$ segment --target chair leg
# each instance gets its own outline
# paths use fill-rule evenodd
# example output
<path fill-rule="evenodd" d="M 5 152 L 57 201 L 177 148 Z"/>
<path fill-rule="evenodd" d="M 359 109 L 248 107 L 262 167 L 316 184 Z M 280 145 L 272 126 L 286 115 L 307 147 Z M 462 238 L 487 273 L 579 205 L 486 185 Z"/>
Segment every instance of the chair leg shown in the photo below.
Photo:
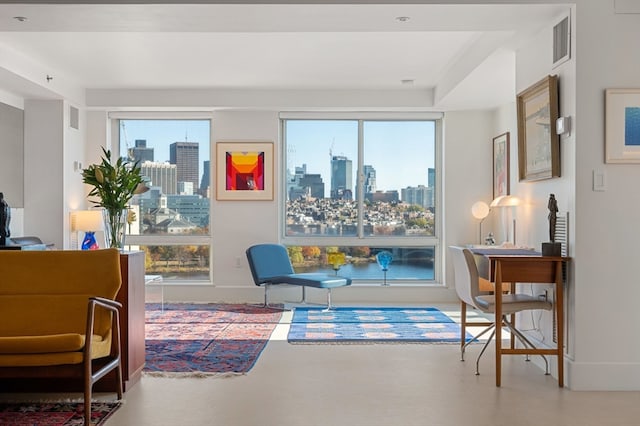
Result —
<path fill-rule="evenodd" d="M 521 332 L 514 327 L 506 318 L 504 315 L 503 320 L 505 324 L 509 329 L 513 335 L 514 335 L 521 341 L 524 346 L 532 349 L 536 349 L 535 345 Z M 549 364 L 547 359 L 545 355 L 541 354 L 540 356 L 542 357 L 545 363 L 545 375 L 550 375 L 549 368 Z"/>
<path fill-rule="evenodd" d="M 464 361 L 464 356 L 466 345 L 466 313 L 467 307 L 465 302 L 461 301 L 461 336 L 460 341 L 461 357 L 461 361 Z"/>
<path fill-rule="evenodd" d="M 482 332 L 489 331 L 487 330 L 492 329 L 492 332 L 486 343 L 483 346 L 483 347 L 476 360 L 476 370 L 475 375 L 479 375 L 479 365 L 480 359 L 487 348 L 489 344 L 493 339 L 495 335 L 495 327 L 492 326 Z"/>
<path fill-rule="evenodd" d="M 324 312 L 328 312 L 332 310 L 333 308 L 331 301 L 331 288 L 327 288 L 327 307 L 322 311 Z"/>

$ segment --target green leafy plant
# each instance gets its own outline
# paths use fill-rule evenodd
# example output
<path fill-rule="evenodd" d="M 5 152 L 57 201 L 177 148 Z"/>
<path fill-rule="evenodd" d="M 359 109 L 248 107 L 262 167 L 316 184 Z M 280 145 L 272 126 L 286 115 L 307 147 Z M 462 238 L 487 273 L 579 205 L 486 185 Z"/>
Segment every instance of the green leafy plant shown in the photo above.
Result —
<path fill-rule="evenodd" d="M 119 248 L 122 243 L 120 236 L 124 230 L 123 228 L 127 214 L 128 203 L 136 192 L 139 186 L 143 182 L 140 170 L 137 163 L 133 163 L 123 158 L 118 158 L 114 164 L 111 160 L 111 151 L 102 147 L 103 155 L 101 163 L 91 165 L 82 171 L 83 183 L 93 186 L 88 197 L 99 197 L 95 199 L 88 200 L 98 206 L 103 207 L 107 215 L 107 232 L 110 246 Z"/>

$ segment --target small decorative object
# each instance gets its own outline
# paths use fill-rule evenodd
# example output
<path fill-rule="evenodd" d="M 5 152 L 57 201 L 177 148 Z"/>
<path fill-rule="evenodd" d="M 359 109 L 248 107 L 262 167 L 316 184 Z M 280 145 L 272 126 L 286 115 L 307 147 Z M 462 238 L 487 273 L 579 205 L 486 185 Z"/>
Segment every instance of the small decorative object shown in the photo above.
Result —
<path fill-rule="evenodd" d="M 492 232 L 489 232 L 486 238 L 485 239 L 485 244 L 488 245 L 495 245 L 495 238 Z"/>
<path fill-rule="evenodd" d="M 133 163 L 121 157 L 112 165 L 111 152 L 102 148 L 103 156 L 101 163 L 91 165 L 82 171 L 83 182 L 92 186 L 89 197 L 99 197 L 99 200 L 89 200 L 95 204 L 104 208 L 105 215 L 105 234 L 108 247 L 122 248 L 127 214 L 128 203 L 143 182 L 137 162 Z"/>
<path fill-rule="evenodd" d="M 606 163 L 640 163 L 640 89 L 606 89 L 605 112 L 605 127 Z"/>
<path fill-rule="evenodd" d="M 561 243 L 555 241 L 555 236 L 557 216 L 558 209 L 557 205 L 557 201 L 554 194 L 550 194 L 548 202 L 548 206 L 549 212 L 548 216 L 549 224 L 549 232 L 550 242 L 542 242 L 542 256 L 561 256 Z"/>
<path fill-rule="evenodd" d="M 376 256 L 376 260 L 378 264 L 383 272 L 384 279 L 383 283 L 384 287 L 388 285 L 386 277 L 389 266 L 393 259 L 392 253 L 388 251 L 380 251 Z"/>
<path fill-rule="evenodd" d="M 10 236 L 10 228 L 11 212 L 10 207 L 4 198 L 4 194 L 0 191 L 0 246 L 7 245 L 7 240 Z"/>
<path fill-rule="evenodd" d="M 345 254 L 341 252 L 333 252 L 327 254 L 327 261 L 331 266 L 332 264 L 332 269 L 334 270 L 336 275 L 337 275 L 338 271 L 342 265 L 344 265 L 346 260 L 345 258 Z"/>
<path fill-rule="evenodd" d="M 559 115 L 558 108 L 558 80 L 556 75 L 549 75 L 517 95 L 518 145 L 519 175 L 519 181 L 532 181 L 560 177 L 560 154 L 559 137 L 556 131 L 556 122 Z"/>

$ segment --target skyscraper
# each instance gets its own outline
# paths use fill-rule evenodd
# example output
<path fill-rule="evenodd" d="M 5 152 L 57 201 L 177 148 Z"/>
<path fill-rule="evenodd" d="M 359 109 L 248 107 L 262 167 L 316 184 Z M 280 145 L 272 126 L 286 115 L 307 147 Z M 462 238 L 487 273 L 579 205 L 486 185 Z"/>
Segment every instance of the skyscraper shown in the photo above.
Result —
<path fill-rule="evenodd" d="M 333 199 L 346 199 L 350 200 L 353 199 L 352 172 L 352 161 L 344 156 L 332 156 L 331 163 L 331 188 L 330 197 Z"/>
<path fill-rule="evenodd" d="M 202 196 L 208 198 L 208 192 L 210 184 L 210 162 L 211 161 L 207 160 L 203 162 L 203 172 L 199 190 Z"/>
<path fill-rule="evenodd" d="M 131 151 L 131 155 L 133 159 L 141 164 L 147 161 L 154 162 L 154 148 L 147 147 L 146 143 L 147 143 L 146 139 L 135 139 L 135 147 Z"/>
<path fill-rule="evenodd" d="M 364 194 L 376 192 L 376 171 L 374 167 L 370 165 L 363 165 L 363 171 L 364 183 L 363 181 L 364 189 Z"/>
<path fill-rule="evenodd" d="M 151 186 L 157 187 L 161 187 L 162 194 L 177 194 L 177 169 L 175 164 L 151 162 L 145 162 L 140 165 L 142 175 L 147 177 L 150 181 Z"/>
<path fill-rule="evenodd" d="M 199 143 L 195 142 L 175 142 L 170 145 L 170 163 L 176 165 L 177 169 L 177 178 L 178 182 L 192 182 L 193 184 L 194 191 L 197 191 L 199 187 Z"/>

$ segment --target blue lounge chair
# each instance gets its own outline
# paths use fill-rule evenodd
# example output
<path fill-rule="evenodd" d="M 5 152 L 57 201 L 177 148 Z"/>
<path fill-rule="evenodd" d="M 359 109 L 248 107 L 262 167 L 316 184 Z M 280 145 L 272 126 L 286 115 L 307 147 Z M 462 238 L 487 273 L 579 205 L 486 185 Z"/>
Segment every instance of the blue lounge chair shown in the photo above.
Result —
<path fill-rule="evenodd" d="M 351 284 L 351 279 L 335 275 L 319 273 L 295 273 L 292 266 L 287 250 L 284 246 L 277 244 L 258 244 L 247 249 L 246 253 L 254 282 L 258 286 L 264 286 L 265 290 L 264 303 L 265 307 L 269 306 L 268 303 L 268 290 L 271 285 L 276 285 L 283 284 L 302 286 L 302 302 L 306 303 L 306 287 L 323 288 L 327 288 L 327 309 L 331 309 L 331 289 L 337 287 L 347 286 Z"/>

